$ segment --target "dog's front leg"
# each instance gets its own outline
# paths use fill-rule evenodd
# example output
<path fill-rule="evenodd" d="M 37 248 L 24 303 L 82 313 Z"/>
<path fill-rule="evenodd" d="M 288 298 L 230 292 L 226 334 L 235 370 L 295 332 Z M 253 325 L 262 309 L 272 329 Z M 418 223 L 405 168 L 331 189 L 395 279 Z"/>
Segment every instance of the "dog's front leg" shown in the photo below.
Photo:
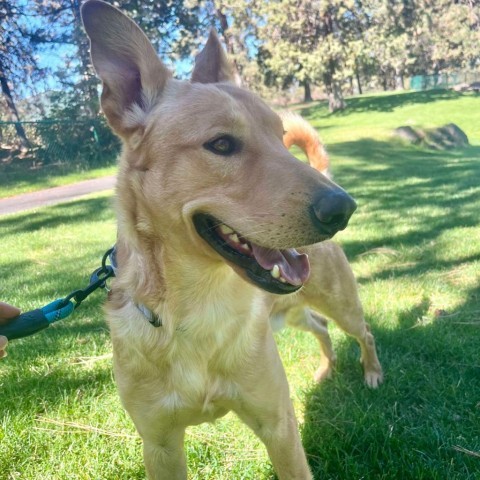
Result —
<path fill-rule="evenodd" d="M 280 480 L 309 480 L 313 478 L 309 468 L 299 434 L 297 421 L 293 409 L 292 405 L 276 423 L 269 424 L 261 426 L 256 432 L 265 444 L 270 458 Z"/>
<path fill-rule="evenodd" d="M 183 428 L 176 428 L 173 430 L 166 432 L 164 436 L 157 435 L 153 436 L 143 436 L 143 447 L 144 459 L 148 480 L 187 480 L 187 469 L 184 448 L 184 436 L 185 432 Z"/>
<path fill-rule="evenodd" d="M 308 465 L 300 436 L 292 402 L 290 398 L 287 379 L 272 337 L 267 348 L 263 352 L 267 354 L 267 358 L 258 358 L 254 365 L 264 365 L 264 368 L 257 372 L 249 372 L 250 381 L 244 387 L 239 404 L 234 409 L 240 418 L 252 429 L 265 445 L 274 468 L 280 480 L 309 480 L 313 478 Z"/>
<path fill-rule="evenodd" d="M 271 405 L 271 411 L 262 413 L 258 411 L 258 405 L 248 409 L 243 408 L 237 412 L 241 419 L 248 425 L 249 425 L 266 446 L 269 456 L 279 480 L 310 480 L 313 478 L 308 465 L 301 441 L 296 418 L 293 410 L 293 406 L 290 401 L 289 404 L 284 404 L 282 412 L 278 411 L 277 406 Z M 272 403 L 275 402 L 275 393 L 272 392 Z"/>

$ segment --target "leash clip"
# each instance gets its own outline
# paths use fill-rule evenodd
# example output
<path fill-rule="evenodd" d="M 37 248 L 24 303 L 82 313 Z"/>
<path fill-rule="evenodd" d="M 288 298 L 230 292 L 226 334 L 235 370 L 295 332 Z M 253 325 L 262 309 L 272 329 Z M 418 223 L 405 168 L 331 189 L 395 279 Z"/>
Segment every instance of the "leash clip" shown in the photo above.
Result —
<path fill-rule="evenodd" d="M 114 268 L 106 263 L 113 250 L 113 247 L 103 254 L 102 262 L 102 266 L 98 268 L 91 274 L 88 286 L 84 289 L 80 289 L 72 292 L 63 299 L 64 305 L 68 304 L 71 300 L 75 300 L 74 310 L 92 293 L 99 288 L 103 288 L 107 289 L 107 280 L 110 278 L 115 276 Z"/>

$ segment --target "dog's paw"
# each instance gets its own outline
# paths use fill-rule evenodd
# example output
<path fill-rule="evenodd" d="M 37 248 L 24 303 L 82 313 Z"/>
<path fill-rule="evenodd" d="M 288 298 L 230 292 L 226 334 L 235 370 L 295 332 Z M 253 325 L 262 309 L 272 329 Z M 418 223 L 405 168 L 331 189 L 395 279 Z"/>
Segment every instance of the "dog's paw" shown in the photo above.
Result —
<path fill-rule="evenodd" d="M 369 371 L 365 371 L 365 382 L 367 386 L 374 389 L 376 388 L 383 383 L 383 374 L 381 370 L 380 371 L 376 370 L 371 370 Z"/>
<path fill-rule="evenodd" d="M 319 368 L 316 371 L 314 375 L 314 380 L 316 383 L 320 383 L 326 379 L 330 379 L 332 378 L 333 370 L 333 362 L 326 362 L 321 364 Z"/>
<path fill-rule="evenodd" d="M 332 375 L 332 369 L 330 368 L 324 368 L 320 367 L 315 373 L 314 376 L 314 380 L 316 383 L 320 383 L 326 379 L 331 379 Z"/>

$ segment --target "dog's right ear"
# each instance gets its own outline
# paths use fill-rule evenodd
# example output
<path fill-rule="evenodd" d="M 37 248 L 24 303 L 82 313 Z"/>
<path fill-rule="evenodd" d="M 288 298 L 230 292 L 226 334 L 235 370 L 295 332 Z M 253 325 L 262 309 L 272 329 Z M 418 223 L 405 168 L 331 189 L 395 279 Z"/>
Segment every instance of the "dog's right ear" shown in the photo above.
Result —
<path fill-rule="evenodd" d="M 126 139 L 132 134 L 143 127 L 146 115 L 156 102 L 161 94 L 167 81 L 172 76 L 167 68 L 162 64 L 149 40 L 136 24 L 118 9 L 100 0 L 88 0 L 81 8 L 83 23 L 91 44 L 91 56 L 94 67 L 103 84 L 101 99 L 102 108 L 111 126 L 117 134 Z"/>

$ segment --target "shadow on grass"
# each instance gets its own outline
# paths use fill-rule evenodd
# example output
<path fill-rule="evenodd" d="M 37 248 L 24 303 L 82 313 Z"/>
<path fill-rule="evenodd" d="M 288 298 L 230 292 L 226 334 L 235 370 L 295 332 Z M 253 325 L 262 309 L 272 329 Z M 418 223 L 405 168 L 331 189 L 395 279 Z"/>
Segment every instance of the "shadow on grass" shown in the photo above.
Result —
<path fill-rule="evenodd" d="M 356 199 L 359 206 L 358 213 L 366 212 L 362 222 L 362 229 L 366 223 L 369 229 L 381 232 L 389 231 L 388 235 L 371 235 L 370 239 L 345 241 L 344 247 L 350 258 L 386 246 L 392 249 L 413 249 L 430 244 L 431 248 L 425 248 L 415 267 L 409 266 L 404 269 L 405 274 L 420 273 L 422 268 L 428 268 L 437 253 L 437 242 L 445 232 L 461 227 L 466 229 L 479 225 L 478 201 L 480 194 L 480 147 L 471 147 L 457 152 L 436 152 L 411 147 L 393 142 L 377 141 L 370 139 L 333 145 L 330 150 L 333 156 L 343 156 L 357 159 L 355 165 L 342 166 L 340 174 L 342 184 Z M 478 258 L 465 256 L 461 261 L 472 261 Z M 354 215 L 351 228 L 355 228 L 356 217 Z"/>
<path fill-rule="evenodd" d="M 105 249 L 98 249 L 94 255 L 73 253 L 71 258 L 62 260 L 61 264 L 54 262 L 39 267 L 40 274 L 36 282 L 32 281 L 26 285 L 21 281 L 32 277 L 31 261 L 12 262 L 4 266 L 0 266 L 0 274 L 3 285 L 17 285 L 25 299 L 25 303 L 18 303 L 18 307 L 25 311 L 26 305 L 30 305 L 33 300 L 37 303 L 34 308 L 39 308 L 58 298 L 62 298 L 76 290 L 85 288 L 89 285 L 90 274 L 101 265 L 102 256 L 109 245 L 105 245 Z M 94 294 L 88 298 L 88 303 L 98 294 Z"/>
<path fill-rule="evenodd" d="M 385 383 L 376 390 L 369 390 L 363 383 L 360 369 L 357 365 L 358 349 L 353 342 L 345 342 L 338 351 L 338 368 L 334 378 L 310 389 L 306 395 L 305 420 L 303 431 L 303 441 L 316 479 L 323 478 L 345 480 L 362 478 L 377 479 L 473 480 L 478 478 L 478 454 L 480 447 L 478 432 L 478 418 L 480 406 L 476 392 L 480 391 L 480 362 L 471 363 L 465 359 L 478 359 L 478 347 L 480 339 L 480 325 L 478 318 L 480 299 L 480 284 L 467 293 L 465 303 L 449 316 L 434 318 L 425 323 L 420 319 L 428 313 L 429 303 L 426 298 L 413 308 L 401 313 L 398 329 L 374 328 L 380 357 L 386 374 Z"/>
<path fill-rule="evenodd" d="M 111 360 L 95 367 L 95 371 L 73 364 L 85 349 L 90 357 L 93 351 L 102 350 L 105 344 L 109 344 L 109 334 L 102 310 L 102 306 L 106 299 L 106 295 L 99 293 L 94 295 L 71 316 L 55 323 L 47 329 L 32 336 L 12 341 L 11 353 L 0 367 L 10 364 L 14 367 L 2 372 L 2 407 L 15 411 L 17 407 L 22 408 L 17 399 L 28 391 L 29 402 L 36 397 L 41 398 L 41 405 L 52 405 L 65 400 L 73 392 L 83 390 L 111 388 L 112 382 Z M 42 371 L 44 375 L 39 375 L 36 366 Z M 52 357 L 51 367 L 46 367 Z"/>
<path fill-rule="evenodd" d="M 78 200 L 60 204 L 39 210 L 35 212 L 29 212 L 13 216 L 0 217 L 0 229 L 4 228 L 13 233 L 20 233 L 35 232 L 42 228 L 55 228 L 59 226 L 90 222 L 94 219 L 97 220 L 110 220 L 112 217 L 112 201 L 111 197 L 98 197 L 100 198 Z"/>
<path fill-rule="evenodd" d="M 28 415 L 38 415 L 44 413 L 47 406 L 51 408 L 59 403 L 65 402 L 66 397 L 74 392 L 93 390 L 103 390 L 102 384 L 111 389 L 112 381 L 111 365 L 107 363 L 103 368 L 96 367 L 95 372 L 91 372 L 86 369 L 80 369 L 68 371 L 64 368 L 55 368 L 47 375 L 38 376 L 35 372 L 31 374 L 23 373 L 22 378 L 18 378 L 18 374 L 3 375 L 4 384 L 2 388 L 2 409 L 6 409 L 12 414 L 21 410 L 28 411 Z M 31 402 L 33 396 L 41 399 L 36 409 L 32 411 Z M 19 402 L 18 397 L 25 394 L 26 391 L 31 398 Z"/>
<path fill-rule="evenodd" d="M 452 260 L 435 260 L 435 254 L 433 251 L 430 255 L 424 254 L 414 262 L 408 263 L 404 266 L 400 265 L 401 266 L 388 267 L 367 276 L 357 275 L 356 280 L 360 284 L 373 280 L 371 279 L 382 280 L 388 279 L 393 277 L 397 278 L 404 277 L 418 277 L 432 271 L 432 262 L 435 261 L 435 270 L 441 270 L 445 271 L 450 270 L 465 264 L 480 261 L 480 254 L 469 255 Z"/>
<path fill-rule="evenodd" d="M 82 226 L 97 222 L 101 227 L 109 221 L 113 227 L 113 217 L 110 196 L 80 200 L 43 209 L 37 212 L 28 213 L 0 218 L 0 229 L 12 237 L 25 233 L 29 234 L 42 231 L 43 245 L 53 252 L 52 256 L 39 264 L 27 252 L 28 260 L 9 261 L 0 263 L 0 277 L 5 290 L 10 290 L 10 295 L 16 292 L 20 299 L 14 303 L 24 311 L 42 307 L 56 299 L 66 297 L 71 292 L 88 287 L 91 273 L 100 266 L 103 254 L 115 241 L 115 232 L 113 228 L 111 241 L 94 249 L 96 238 L 78 237 L 78 244 L 83 246 L 87 242 L 90 246 L 77 249 L 73 232 L 82 232 Z M 89 335 L 102 330 L 104 343 L 108 338 L 102 307 L 107 297 L 102 289 L 91 295 L 70 317 L 55 324 L 45 331 L 23 340 L 15 340 L 20 356 L 34 360 L 37 354 L 44 351 L 44 342 L 50 343 L 70 337 L 87 339 Z M 67 237 L 65 246 L 60 244 L 63 231 Z M 93 228 L 85 229 L 91 236 Z M 65 227 L 65 229 L 52 231 L 58 227 Z M 51 237 L 54 244 L 48 244 Z"/>
<path fill-rule="evenodd" d="M 307 116 L 310 120 L 314 120 L 318 118 L 324 118 L 329 116 L 342 117 L 357 113 L 366 112 L 391 112 L 397 108 L 412 104 L 425 104 L 432 103 L 439 100 L 455 100 L 471 93 L 465 94 L 451 90 L 440 89 L 415 92 L 405 92 L 394 94 L 368 96 L 368 95 L 350 98 L 346 100 L 348 108 L 344 110 L 340 110 L 333 113 L 329 112 L 325 102 L 325 108 L 320 108 L 317 104 L 301 109 L 301 114 Z"/>

